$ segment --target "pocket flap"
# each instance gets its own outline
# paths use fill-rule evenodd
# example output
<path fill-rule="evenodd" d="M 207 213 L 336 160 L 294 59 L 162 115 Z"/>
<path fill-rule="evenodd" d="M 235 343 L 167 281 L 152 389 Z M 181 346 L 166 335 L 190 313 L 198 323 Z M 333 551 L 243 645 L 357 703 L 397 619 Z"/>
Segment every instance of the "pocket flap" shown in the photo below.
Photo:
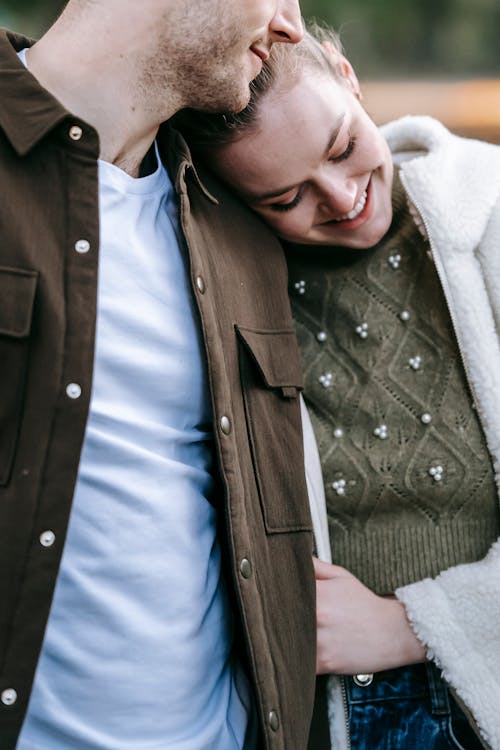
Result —
<path fill-rule="evenodd" d="M 295 397 L 304 386 L 301 362 L 294 329 L 274 330 L 257 330 L 236 326 L 237 333 L 252 357 L 260 372 L 267 387 L 272 388 L 279 388 L 285 397 Z"/>
<path fill-rule="evenodd" d="M 29 335 L 31 327 L 33 308 L 38 272 L 12 268 L 0 267 L 0 335 L 5 335 L 16 338 L 24 338 Z"/>

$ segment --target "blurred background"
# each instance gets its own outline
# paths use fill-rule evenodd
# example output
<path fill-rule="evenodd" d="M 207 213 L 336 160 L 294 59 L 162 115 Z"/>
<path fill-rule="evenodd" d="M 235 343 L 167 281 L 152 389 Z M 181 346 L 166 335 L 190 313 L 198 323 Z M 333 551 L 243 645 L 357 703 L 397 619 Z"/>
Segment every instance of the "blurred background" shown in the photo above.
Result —
<path fill-rule="evenodd" d="M 458 132 L 500 142 L 500 0 L 300 0 L 304 17 L 327 21 L 340 33 L 347 55 L 353 64 L 363 84 L 366 106 L 376 121 L 381 123 L 405 113 L 434 115 Z M 60 0 L 0 0 L 0 25 L 37 37 L 57 15 L 63 4 Z"/>

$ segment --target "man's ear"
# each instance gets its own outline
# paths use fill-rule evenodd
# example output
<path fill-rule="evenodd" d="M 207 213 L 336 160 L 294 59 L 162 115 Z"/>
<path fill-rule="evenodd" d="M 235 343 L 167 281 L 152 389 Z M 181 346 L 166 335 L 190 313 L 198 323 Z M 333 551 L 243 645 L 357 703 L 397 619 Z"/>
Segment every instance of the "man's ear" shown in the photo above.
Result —
<path fill-rule="evenodd" d="M 326 40 L 322 42 L 322 46 L 333 63 L 337 73 L 341 79 L 351 90 L 358 100 L 362 100 L 362 94 L 358 78 L 351 64 L 344 55 L 343 55 L 328 41 Z"/>

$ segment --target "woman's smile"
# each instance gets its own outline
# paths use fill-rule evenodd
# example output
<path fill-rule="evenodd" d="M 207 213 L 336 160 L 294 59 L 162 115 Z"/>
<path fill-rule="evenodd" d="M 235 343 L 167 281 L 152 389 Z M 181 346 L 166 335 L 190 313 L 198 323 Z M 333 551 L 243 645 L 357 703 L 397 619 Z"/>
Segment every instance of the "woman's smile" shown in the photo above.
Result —
<path fill-rule="evenodd" d="M 260 214 L 279 236 L 288 241 L 304 244 L 328 244 L 359 248 L 371 247 L 380 241 L 389 228 L 392 218 L 391 200 L 393 167 L 390 152 L 378 129 L 362 107 L 348 78 L 338 81 L 332 77 L 305 69 L 294 85 L 277 96 L 265 97 L 260 104 L 258 127 L 222 148 L 217 160 L 217 169 L 223 178 L 233 186 L 254 211 Z"/>

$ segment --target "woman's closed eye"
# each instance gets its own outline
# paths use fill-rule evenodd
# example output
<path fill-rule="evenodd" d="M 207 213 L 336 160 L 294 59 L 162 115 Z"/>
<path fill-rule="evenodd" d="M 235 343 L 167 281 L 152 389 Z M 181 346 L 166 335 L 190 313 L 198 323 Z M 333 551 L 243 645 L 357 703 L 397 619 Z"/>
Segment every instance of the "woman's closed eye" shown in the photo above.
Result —
<path fill-rule="evenodd" d="M 289 211 L 298 206 L 302 199 L 307 185 L 303 184 L 291 201 L 283 202 L 278 202 L 270 204 L 267 207 L 276 212 L 284 212 Z M 356 143 L 356 137 L 350 135 L 345 150 L 336 156 L 331 156 L 328 160 L 332 163 L 339 163 L 349 158 L 355 149 Z"/>
<path fill-rule="evenodd" d="M 330 161 L 334 163 L 338 163 L 343 161 L 350 157 L 354 150 L 356 143 L 356 137 L 352 136 L 353 137 L 349 137 L 348 143 L 345 149 L 342 153 L 337 156 L 330 157 Z"/>
<path fill-rule="evenodd" d="M 304 193 L 305 185 L 301 186 L 296 194 L 292 200 L 284 203 L 274 203 L 267 205 L 271 210 L 279 212 L 288 211 L 294 208 L 299 204 L 302 199 Z"/>

